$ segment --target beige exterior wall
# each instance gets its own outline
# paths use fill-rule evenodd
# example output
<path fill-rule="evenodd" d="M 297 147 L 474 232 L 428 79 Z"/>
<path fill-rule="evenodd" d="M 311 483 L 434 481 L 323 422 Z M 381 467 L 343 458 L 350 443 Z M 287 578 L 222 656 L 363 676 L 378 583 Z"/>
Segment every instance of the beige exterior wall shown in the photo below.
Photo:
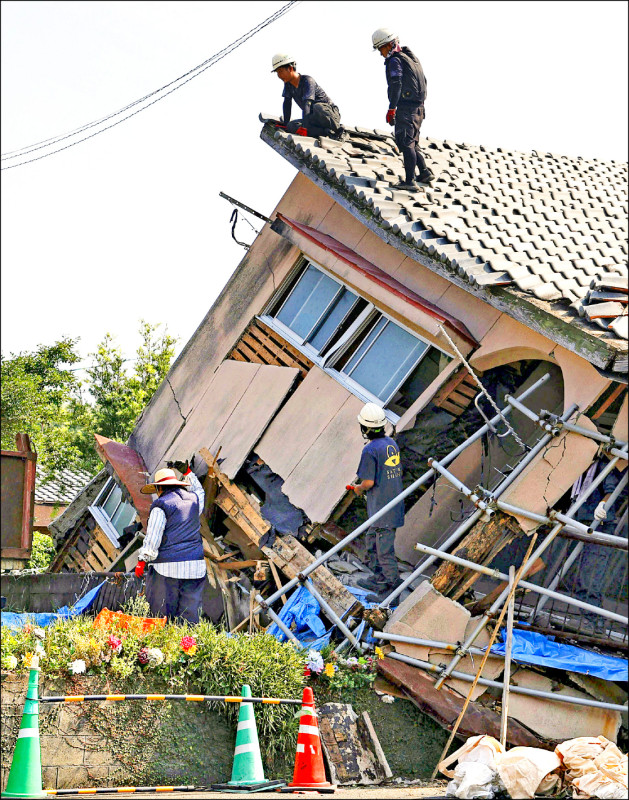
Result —
<path fill-rule="evenodd" d="M 305 238 L 302 250 L 271 230 L 267 224 L 246 254 L 142 416 L 129 442 L 139 451 L 151 473 L 163 463 L 166 453 L 176 453 L 178 442 L 201 447 L 208 435 L 198 410 L 214 374 L 252 318 L 261 311 L 303 252 L 389 315 L 454 356 L 451 347 L 439 332 L 437 321 Z M 403 283 L 409 289 L 459 319 L 481 343 L 473 354 L 470 345 L 451 333 L 464 356 L 469 356 L 472 364 L 482 370 L 526 358 L 546 360 L 561 367 L 565 388 L 564 407 L 575 401 L 583 412 L 609 384 L 585 361 L 408 258 L 384 242 L 299 172 L 276 208 L 281 214 L 329 234 Z M 331 508 L 343 496 L 344 484 L 354 479 L 355 467 L 348 463 L 345 436 L 329 441 L 329 446 L 340 450 L 328 454 L 329 459 L 347 465 L 347 475 L 338 475 L 332 483 L 319 479 L 310 511 Z M 298 430 L 286 432 L 283 447 L 295 449 L 290 461 L 309 463 L 308 450 Z M 313 401 L 306 380 L 289 399 L 293 409 L 307 414 Z M 575 469 L 581 465 L 580 457 L 558 465 L 553 481 L 559 474 L 562 487 L 576 478 Z M 334 429 L 343 404 L 331 404 L 321 428 Z M 312 494 L 303 475 L 294 493 L 308 505 Z M 426 405 L 427 398 L 422 396 L 402 421 L 410 425 L 418 409 Z M 326 466 L 312 463 L 313 472 Z M 273 451 L 266 436 L 265 451 Z M 345 388 L 339 387 L 348 397 L 356 400 Z M 588 448 L 576 446 L 584 455 Z"/>

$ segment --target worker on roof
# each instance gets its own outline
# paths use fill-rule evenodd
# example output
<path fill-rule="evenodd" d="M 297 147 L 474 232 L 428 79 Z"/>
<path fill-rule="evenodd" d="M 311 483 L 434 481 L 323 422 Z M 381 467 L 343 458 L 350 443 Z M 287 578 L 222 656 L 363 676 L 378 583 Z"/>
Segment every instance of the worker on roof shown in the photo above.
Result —
<path fill-rule="evenodd" d="M 363 449 L 357 473 L 357 482 L 352 489 L 359 495 L 366 494 L 367 514 L 371 517 L 402 492 L 402 469 L 399 449 L 394 439 L 385 434 L 386 415 L 376 403 L 367 403 L 357 417 L 363 437 L 367 442 Z M 374 577 L 358 580 L 359 585 L 375 592 L 380 601 L 401 584 L 394 547 L 396 529 L 404 524 L 404 504 L 402 499 L 370 526 L 365 536 L 369 569 L 374 573 Z"/>
<path fill-rule="evenodd" d="M 184 620 L 192 624 L 197 624 L 207 574 L 200 528 L 200 518 L 204 505 L 205 493 L 198 479 L 191 469 L 188 461 L 168 461 L 168 469 L 160 469 L 155 473 L 154 482 L 142 487 L 140 491 L 145 494 L 157 494 L 151 506 L 146 535 L 139 553 L 135 574 L 142 578 L 147 562 L 149 565 L 146 578 L 146 596 L 153 617 L 165 616 L 170 620 Z M 188 480 L 179 480 L 172 466 Z"/>
<path fill-rule="evenodd" d="M 277 53 L 272 58 L 272 71 L 284 82 L 282 122 L 288 132 L 315 137 L 324 136 L 343 138 L 344 134 L 339 110 L 326 93 L 311 76 L 297 73 L 295 59 L 286 53 Z M 292 103 L 293 99 L 302 111 L 302 118 L 291 122 Z"/>
<path fill-rule="evenodd" d="M 385 60 L 385 67 L 388 90 L 389 108 L 386 115 L 386 123 L 395 126 L 395 141 L 402 154 L 405 172 L 405 180 L 391 187 L 414 192 L 418 188 L 415 178 L 418 169 L 417 181 L 421 184 L 429 184 L 435 176 L 427 166 L 419 147 L 419 133 L 425 115 L 424 105 L 427 94 L 427 83 L 420 62 L 409 48 L 400 46 L 397 34 L 386 28 L 380 28 L 373 33 L 372 42 L 374 50 L 378 50 Z"/>

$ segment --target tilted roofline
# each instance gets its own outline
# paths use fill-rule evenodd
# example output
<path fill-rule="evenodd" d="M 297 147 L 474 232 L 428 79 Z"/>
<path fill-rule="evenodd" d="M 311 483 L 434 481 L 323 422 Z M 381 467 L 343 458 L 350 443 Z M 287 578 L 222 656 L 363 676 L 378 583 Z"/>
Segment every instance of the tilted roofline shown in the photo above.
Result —
<path fill-rule="evenodd" d="M 470 229 L 460 236 L 455 231 L 470 224 L 466 216 L 479 213 L 504 227 L 512 226 L 519 209 L 496 205 L 503 217 L 491 205 L 491 196 L 481 196 L 466 178 L 463 189 L 447 170 L 442 169 L 437 186 L 421 193 L 391 191 L 386 173 L 395 177 L 394 169 L 401 169 L 401 161 L 387 133 L 349 128 L 349 140 L 343 142 L 294 136 L 278 131 L 271 122 L 263 126 L 261 138 L 375 234 L 398 251 L 598 367 L 613 374 L 627 371 L 627 341 L 616 337 L 600 323 L 576 315 L 578 304 L 587 308 L 590 294 L 584 285 L 596 281 L 616 284 L 614 299 L 621 298 L 626 315 L 626 291 L 622 286 L 626 269 L 626 243 L 621 242 L 627 215 L 616 196 L 612 207 L 604 206 L 604 219 L 598 230 L 602 245 L 596 237 L 573 239 L 584 244 L 577 249 L 569 238 L 570 251 L 549 258 L 529 257 L 532 246 L 515 238 L 512 250 L 495 245 L 495 230 L 486 224 L 480 233 Z M 566 205 L 566 214 L 577 215 L 579 224 L 590 208 L 600 221 L 603 213 L 579 200 Z M 559 216 L 552 204 L 566 204 L 565 197 L 558 197 L 561 186 L 554 186 L 547 216 Z M 604 163 L 599 171 L 610 170 L 613 192 L 623 192 L 616 174 Z M 547 229 L 556 238 L 573 228 L 559 224 L 554 231 L 549 219 Z M 459 147 L 467 152 L 484 150 L 445 142 L 442 149 Z M 531 213 L 522 217 L 522 228 L 532 232 Z M 515 184 L 508 175 L 501 179 L 512 195 Z M 591 264 L 580 257 L 591 247 Z M 627 317 L 621 314 L 614 322 L 624 325 Z M 532 285 L 535 295 L 519 287 Z M 601 251 L 613 254 L 613 258 L 599 255 Z M 539 205 L 534 210 L 538 218 L 542 209 Z M 456 170 L 462 171 L 459 159 Z M 589 239 L 598 244 L 592 248 Z"/>

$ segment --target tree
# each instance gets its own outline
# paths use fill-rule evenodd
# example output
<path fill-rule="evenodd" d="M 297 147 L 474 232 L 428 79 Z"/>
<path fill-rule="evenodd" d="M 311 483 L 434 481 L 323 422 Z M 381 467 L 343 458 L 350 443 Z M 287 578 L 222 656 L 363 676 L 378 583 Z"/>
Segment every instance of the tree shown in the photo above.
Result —
<path fill-rule="evenodd" d="M 172 360 L 177 339 L 170 336 L 166 329 L 158 334 L 159 325 L 152 325 L 141 319 L 140 330 L 142 342 L 137 351 L 133 372 L 129 375 L 125 369 L 125 360 L 121 351 L 114 343 L 113 337 L 108 332 L 98 347 L 97 352 L 91 354 L 95 361 L 94 366 L 87 371 L 90 380 L 88 384 L 90 393 L 94 399 L 94 432 L 119 441 L 125 441 L 131 433 L 138 417 L 168 373 Z"/>
<path fill-rule="evenodd" d="M 152 325 L 142 320 L 140 326 L 142 342 L 137 351 L 133 369 L 129 374 L 125 368 L 126 360 L 108 332 L 94 353 L 90 354 L 94 361 L 93 366 L 87 370 L 88 380 L 80 382 L 71 367 L 82 359 L 76 350 L 79 339 L 64 338 L 49 346 L 40 345 L 35 351 L 2 357 L 1 434 L 3 449 L 14 450 L 16 433 L 28 433 L 38 454 L 38 464 L 51 479 L 58 476 L 62 469 L 83 468 L 95 474 L 102 466 L 94 447 L 94 432 L 119 441 L 126 441 L 138 417 L 169 370 L 177 340 L 164 331 L 159 333 L 160 325 Z"/>
<path fill-rule="evenodd" d="M 80 384 L 75 373 L 67 368 L 81 360 L 75 348 L 79 340 L 66 337 L 49 346 L 41 345 L 32 353 L 20 353 L 7 358 L 1 355 L 1 440 L 3 449 L 14 450 L 16 433 L 27 433 L 38 453 L 38 462 L 48 474 L 67 467 L 79 466 L 83 458 L 74 441 L 72 408 L 81 405 L 80 394 Z"/>

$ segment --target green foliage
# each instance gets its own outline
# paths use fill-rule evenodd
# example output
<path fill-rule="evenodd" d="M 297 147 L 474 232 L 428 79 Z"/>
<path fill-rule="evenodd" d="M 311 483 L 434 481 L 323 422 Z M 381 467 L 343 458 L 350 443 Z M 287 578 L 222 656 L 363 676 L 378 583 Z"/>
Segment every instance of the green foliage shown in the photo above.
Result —
<path fill-rule="evenodd" d="M 27 564 L 27 568 L 36 568 L 45 571 L 53 560 L 55 555 L 55 549 L 53 539 L 49 535 L 34 531 L 33 536 L 31 557 Z"/>
<path fill-rule="evenodd" d="M 41 345 L 32 353 L 20 353 L 7 358 L 0 356 L 1 368 L 1 441 L 3 449 L 15 450 L 16 433 L 27 433 L 38 453 L 38 462 L 49 474 L 67 467 L 79 466 L 82 454 L 75 444 L 70 430 L 73 423 L 72 406 L 77 401 L 80 383 L 69 367 L 81 360 L 76 350 L 77 339 L 64 338 L 50 346 Z"/>
<path fill-rule="evenodd" d="M 125 360 L 121 351 L 114 343 L 113 337 L 108 332 L 98 347 L 97 352 L 92 354 L 95 364 L 87 372 L 90 379 L 89 390 L 94 400 L 94 430 L 100 434 L 119 441 L 125 441 L 132 431 L 136 420 L 168 372 L 174 353 L 176 339 L 167 334 L 166 330 L 158 334 L 159 325 L 151 325 L 142 319 L 140 329 L 142 343 L 138 349 L 133 372 L 129 375 L 124 366 Z"/>
<path fill-rule="evenodd" d="M 87 370 L 88 381 L 79 381 L 71 367 L 81 360 L 77 347 L 78 339 L 64 338 L 49 346 L 40 345 L 35 351 L 1 356 L 1 432 L 3 449 L 14 450 L 16 433 L 25 433 L 29 435 L 38 454 L 38 467 L 52 480 L 64 469 L 82 468 L 95 474 L 102 466 L 94 448 L 94 432 L 119 441 L 126 441 L 133 429 L 136 420 L 169 370 L 177 340 L 165 331 L 158 333 L 159 326 L 140 321 L 141 344 L 138 348 L 131 373 L 126 370 L 126 360 L 108 332 L 94 353 L 90 354 L 94 366 Z"/>
<path fill-rule="evenodd" d="M 9 631 L 2 627 L 1 648 L 2 664 L 5 669 L 10 668 L 9 656 L 14 656 L 18 662 L 15 669 L 25 670 L 28 654 L 39 651 L 41 672 L 49 676 L 71 676 L 71 663 L 80 660 L 85 662 L 86 674 L 107 677 L 115 688 L 133 681 L 137 692 L 151 693 L 151 682 L 166 683 L 173 693 L 196 693 L 220 695 L 240 695 L 243 683 L 250 685 L 253 696 L 300 698 L 302 693 L 304 660 L 289 643 L 279 643 L 273 636 L 264 633 L 231 635 L 204 620 L 194 626 L 167 623 L 164 627 L 141 634 L 115 627 L 106 630 L 94 629 L 94 620 L 86 615 L 59 622 L 46 628 L 43 642 L 37 638 L 38 629 L 29 627 L 18 631 Z M 294 706 L 269 705 L 258 717 L 259 736 L 265 741 L 266 757 L 273 761 L 294 738 L 297 724 Z M 215 707 L 235 723 L 239 707 L 237 703 L 215 703 Z M 140 651 L 160 650 L 163 660 L 142 665 L 139 659 Z M 146 606 L 138 600 L 124 609 L 146 613 Z M 182 646 L 183 637 L 193 637 L 197 644 L 186 652 Z M 121 642 L 120 652 L 116 652 L 110 643 L 111 635 Z"/>

